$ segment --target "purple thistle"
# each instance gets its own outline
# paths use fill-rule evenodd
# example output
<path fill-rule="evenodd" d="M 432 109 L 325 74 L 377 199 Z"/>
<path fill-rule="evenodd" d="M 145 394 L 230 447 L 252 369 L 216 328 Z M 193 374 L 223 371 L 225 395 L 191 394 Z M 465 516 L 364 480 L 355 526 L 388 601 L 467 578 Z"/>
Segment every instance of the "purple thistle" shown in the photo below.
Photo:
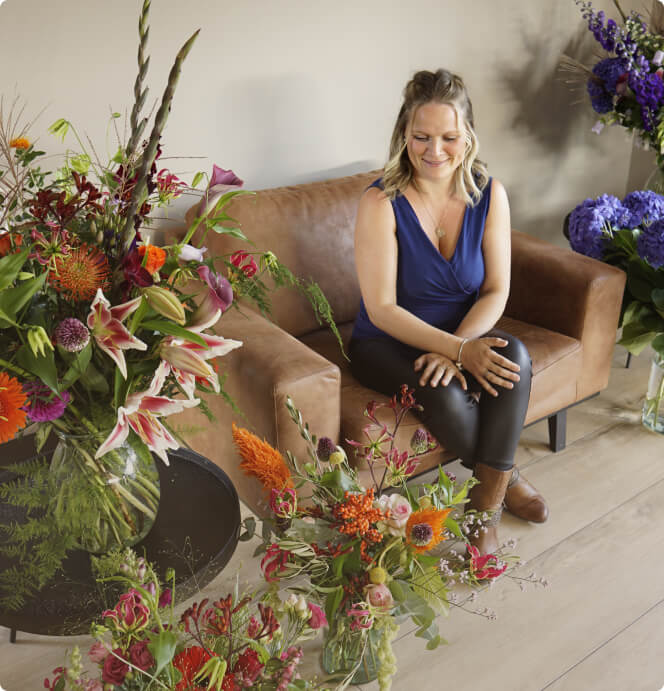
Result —
<path fill-rule="evenodd" d="M 49 387 L 37 381 L 32 381 L 22 386 L 28 397 L 29 402 L 24 409 L 25 409 L 31 421 L 38 422 L 48 422 L 60 418 L 63 414 L 70 400 L 70 395 L 68 391 L 62 392 L 59 396 L 53 393 Z"/>
<path fill-rule="evenodd" d="M 429 437 L 425 429 L 421 428 L 417 428 L 413 434 L 410 443 L 411 450 L 417 454 L 425 454 L 429 449 Z"/>
<path fill-rule="evenodd" d="M 69 352 L 79 352 L 89 343 L 90 334 L 87 328 L 82 322 L 75 318 L 70 317 L 62 320 L 56 327 L 54 331 L 54 336 L 55 342 Z"/>
<path fill-rule="evenodd" d="M 336 451 L 336 446 L 331 438 L 325 437 L 320 437 L 317 447 L 317 454 L 320 460 L 324 462 L 328 461 L 332 453 Z"/>
<path fill-rule="evenodd" d="M 649 225 L 644 226 L 640 232 L 637 241 L 637 251 L 640 257 L 645 260 L 652 266 L 657 269 L 664 265 L 664 219 L 660 219 Z"/>

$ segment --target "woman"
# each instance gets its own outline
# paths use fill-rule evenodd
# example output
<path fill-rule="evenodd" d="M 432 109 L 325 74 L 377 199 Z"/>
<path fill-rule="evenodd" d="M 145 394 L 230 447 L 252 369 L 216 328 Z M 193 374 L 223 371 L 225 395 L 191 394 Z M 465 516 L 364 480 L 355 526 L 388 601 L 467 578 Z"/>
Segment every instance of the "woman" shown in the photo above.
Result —
<path fill-rule="evenodd" d="M 360 202 L 356 226 L 355 250 L 362 300 L 349 349 L 354 376 L 366 386 L 391 396 L 404 382 L 415 389 L 415 398 L 424 408 L 421 418 L 444 447 L 459 456 L 480 482 L 470 492 L 470 507 L 480 511 L 494 510 L 493 518 L 469 538 L 482 554 L 494 552 L 498 546 L 497 525 L 504 502 L 509 511 L 529 521 L 544 522 L 549 512 L 542 496 L 515 470 L 514 455 L 526 413 L 530 391 L 531 363 L 527 350 L 517 338 L 493 328 L 503 312 L 509 292 L 510 266 L 510 217 L 507 196 L 501 183 L 488 177 L 485 165 L 477 158 L 478 144 L 474 130 L 472 106 L 461 78 L 445 70 L 417 72 L 407 86 L 391 140 L 390 157 L 382 177 L 366 190 Z"/>

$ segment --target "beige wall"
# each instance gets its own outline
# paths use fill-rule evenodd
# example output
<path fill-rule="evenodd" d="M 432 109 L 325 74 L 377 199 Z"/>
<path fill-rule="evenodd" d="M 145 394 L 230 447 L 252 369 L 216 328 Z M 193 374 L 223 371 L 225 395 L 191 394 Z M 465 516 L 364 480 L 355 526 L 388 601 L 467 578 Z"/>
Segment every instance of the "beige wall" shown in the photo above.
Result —
<path fill-rule="evenodd" d="M 210 169 L 213 162 L 233 169 L 252 188 L 291 184 L 365 170 L 382 165 L 403 85 L 415 69 L 445 66 L 462 74 L 471 89 L 484 160 L 507 187 L 512 203 L 514 227 L 564 244 L 560 231 L 563 216 L 583 198 L 605 192 L 624 194 L 632 145 L 623 130 L 606 131 L 599 137 L 589 132 L 594 120 L 584 92 L 572 93 L 555 71 L 559 55 L 566 50 L 588 55 L 593 48 L 573 0 L 410 0 L 337 0 L 328 3 L 309 0 L 153 0 L 150 40 L 152 99 L 160 97 L 175 51 L 198 26 L 203 29 L 184 67 L 164 141 L 167 156 L 206 156 L 202 161 L 183 158 L 168 162 L 174 171 L 186 178 L 196 169 Z M 130 110 L 135 73 L 136 25 L 141 0 L 6 0 L 0 7 L 0 92 L 11 95 L 15 87 L 28 101 L 30 114 L 48 105 L 34 132 L 42 131 L 39 145 L 50 152 L 60 151 L 60 144 L 44 131 L 58 116 L 72 119 L 90 137 L 101 155 L 113 150 L 113 136 L 105 134 L 109 110 Z M 610 11 L 610 0 L 594 3 Z M 181 207 L 171 215 L 181 217 Z"/>

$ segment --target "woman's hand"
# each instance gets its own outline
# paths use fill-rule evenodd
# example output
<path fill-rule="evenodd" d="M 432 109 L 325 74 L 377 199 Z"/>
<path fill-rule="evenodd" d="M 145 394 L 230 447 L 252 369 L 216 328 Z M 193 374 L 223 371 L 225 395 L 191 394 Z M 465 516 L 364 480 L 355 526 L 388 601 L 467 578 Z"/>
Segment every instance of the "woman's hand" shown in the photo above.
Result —
<path fill-rule="evenodd" d="M 521 379 L 518 373 L 520 369 L 519 365 L 496 352 L 493 348 L 505 347 L 509 343 L 505 339 L 494 337 L 483 337 L 469 340 L 463 345 L 461 361 L 464 369 L 468 370 L 474 376 L 484 389 L 494 396 L 499 395 L 494 386 L 498 386 L 509 389 L 513 388 L 513 382 L 517 382 Z"/>
<path fill-rule="evenodd" d="M 467 385 L 465 377 L 452 361 L 446 356 L 436 353 L 429 352 L 419 356 L 414 362 L 414 370 L 418 372 L 423 369 L 419 383 L 422 387 L 429 383 L 433 388 L 439 385 L 447 386 L 454 376 L 459 380 L 463 389 L 467 391 Z"/>

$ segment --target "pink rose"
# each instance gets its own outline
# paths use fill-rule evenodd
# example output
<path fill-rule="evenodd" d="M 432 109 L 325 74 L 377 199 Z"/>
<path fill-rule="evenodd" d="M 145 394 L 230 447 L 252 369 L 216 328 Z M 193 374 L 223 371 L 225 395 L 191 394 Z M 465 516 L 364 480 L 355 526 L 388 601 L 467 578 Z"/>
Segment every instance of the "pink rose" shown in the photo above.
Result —
<path fill-rule="evenodd" d="M 412 508 L 409 501 L 404 497 L 399 494 L 393 494 L 389 496 L 383 495 L 378 499 L 377 503 L 380 509 L 385 512 L 389 511 L 389 517 L 385 520 L 389 534 L 396 536 L 405 536 L 405 530 L 406 524 L 412 512 Z"/>
<path fill-rule="evenodd" d="M 369 602 L 374 607 L 385 610 L 389 610 L 394 604 L 392 595 L 388 587 L 384 584 L 370 584 L 365 587 L 365 592 Z"/>
<path fill-rule="evenodd" d="M 109 654 L 105 659 L 102 672 L 102 680 L 107 683 L 118 685 L 123 684 L 125 677 L 129 671 L 129 667 L 124 660 L 119 658 L 122 654 L 122 650 L 118 648 L 111 651 L 115 654 Z"/>
<path fill-rule="evenodd" d="M 308 603 L 308 607 L 311 612 L 311 615 L 308 621 L 308 624 L 310 628 L 315 630 L 328 625 L 325 613 L 322 608 L 312 603 Z"/>
<path fill-rule="evenodd" d="M 151 668 L 156 663 L 152 655 L 148 649 L 148 641 L 144 640 L 135 642 L 131 645 L 128 651 L 130 662 L 141 670 L 145 671 Z"/>
<path fill-rule="evenodd" d="M 94 642 L 88 652 L 88 656 L 93 663 L 99 664 L 103 662 L 109 653 L 108 649 L 106 648 L 104 644 L 99 641 Z"/>

